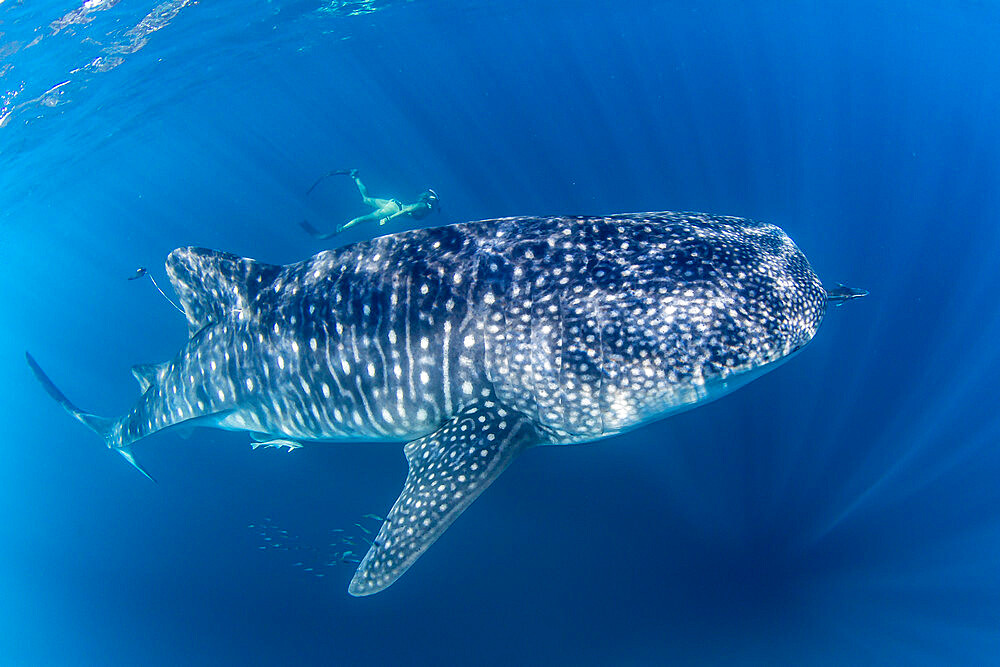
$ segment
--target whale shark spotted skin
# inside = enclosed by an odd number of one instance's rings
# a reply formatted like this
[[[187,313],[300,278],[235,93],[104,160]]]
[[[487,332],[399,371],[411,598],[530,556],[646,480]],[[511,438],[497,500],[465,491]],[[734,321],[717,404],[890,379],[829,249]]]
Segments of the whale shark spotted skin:
[[[281,267],[202,248],[180,248],[168,256],[166,268],[188,318],[190,340],[171,361],[133,368],[143,393],[133,409],[117,420],[80,412],[48,379],[29,354],[28,362],[50,394],[135,466],[131,444],[179,423],[249,431],[255,445],[296,447],[316,441],[401,441],[410,467],[404,487],[349,586],[351,595],[369,595],[392,585],[522,450],[534,445],[583,443],[608,437],[721,396],[776,366],[811,340],[824,317],[828,295],[801,252],[779,227],[734,217],[662,212],[594,217],[527,217],[480,221],[398,233],[320,253],[305,261]]]

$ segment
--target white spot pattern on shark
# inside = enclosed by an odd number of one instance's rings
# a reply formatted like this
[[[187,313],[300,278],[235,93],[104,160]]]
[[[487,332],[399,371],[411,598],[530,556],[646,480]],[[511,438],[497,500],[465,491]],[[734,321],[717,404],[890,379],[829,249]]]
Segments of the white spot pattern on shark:
[[[393,583],[522,450],[533,445],[578,443],[601,439],[721,396],[773,367],[806,344],[816,332],[826,310],[827,294],[803,255],[778,227],[744,219],[692,213],[650,213],[595,217],[508,218],[404,232],[324,252],[297,264],[275,266],[206,249],[182,248],[170,254],[166,267],[188,319],[190,341],[170,362],[134,368],[144,393],[131,411],[113,421],[78,411],[29,357],[29,362],[50,395],[137,468],[130,446],[154,432],[182,423],[251,431],[255,445],[294,449],[313,441],[403,440],[410,469],[404,489],[351,583],[351,594],[367,596]]]

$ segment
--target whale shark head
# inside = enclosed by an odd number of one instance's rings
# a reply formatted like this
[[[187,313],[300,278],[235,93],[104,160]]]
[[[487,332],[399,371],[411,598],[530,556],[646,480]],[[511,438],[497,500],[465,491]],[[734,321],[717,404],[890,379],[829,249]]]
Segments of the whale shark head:
[[[670,251],[667,272],[683,289],[673,291],[663,302],[679,323],[680,339],[697,344],[705,355],[723,357],[735,355],[755,365],[768,363],[802,348],[816,333],[825,314],[827,294],[804,255],[784,231],[775,225],[738,219],[715,218],[706,223],[695,221],[689,226],[679,228],[672,242],[678,249]],[[722,360],[731,367],[741,365],[738,357]]]

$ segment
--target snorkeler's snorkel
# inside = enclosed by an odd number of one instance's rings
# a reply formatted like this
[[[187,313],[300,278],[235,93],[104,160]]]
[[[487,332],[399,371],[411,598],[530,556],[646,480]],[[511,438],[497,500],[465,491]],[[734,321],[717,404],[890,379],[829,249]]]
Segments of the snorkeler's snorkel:
[[[433,189],[429,189],[420,194],[420,200],[426,204],[427,204],[431,211],[441,212],[441,207],[439,197]]]

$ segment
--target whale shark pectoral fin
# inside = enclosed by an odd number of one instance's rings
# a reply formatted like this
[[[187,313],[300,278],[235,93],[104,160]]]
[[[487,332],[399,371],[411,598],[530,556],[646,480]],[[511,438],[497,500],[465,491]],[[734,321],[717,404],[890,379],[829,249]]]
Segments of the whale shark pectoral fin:
[[[483,399],[465,408],[431,434],[408,443],[404,449],[410,467],[403,491],[391,509],[377,537],[351,581],[349,592],[355,596],[371,595],[386,588],[402,575],[413,563],[500,474],[519,453],[540,440],[539,433],[529,418],[493,400]]]
[[[136,460],[129,447],[118,447],[113,449],[124,458],[136,469],[149,480],[156,483],[156,479],[151,476]]]

